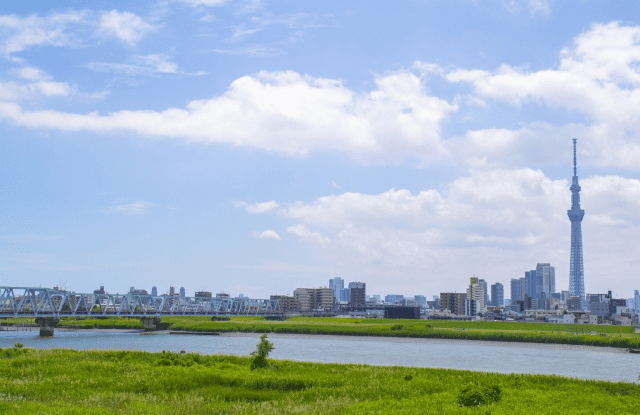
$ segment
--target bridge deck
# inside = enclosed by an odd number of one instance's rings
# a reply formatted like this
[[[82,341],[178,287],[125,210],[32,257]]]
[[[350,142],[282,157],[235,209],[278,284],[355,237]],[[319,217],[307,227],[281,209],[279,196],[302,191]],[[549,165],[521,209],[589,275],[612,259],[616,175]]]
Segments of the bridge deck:
[[[191,316],[242,315],[275,315],[282,314],[279,302],[275,300],[240,298],[230,298],[159,296],[132,294],[90,294],[62,291],[44,288],[0,286],[0,318],[17,317],[54,317],[126,316],[133,317]]]

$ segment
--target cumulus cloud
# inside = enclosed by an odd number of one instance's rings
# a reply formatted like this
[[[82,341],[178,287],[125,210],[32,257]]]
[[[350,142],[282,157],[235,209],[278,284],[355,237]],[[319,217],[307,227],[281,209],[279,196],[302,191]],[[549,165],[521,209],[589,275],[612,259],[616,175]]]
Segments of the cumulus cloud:
[[[68,29],[71,26],[75,26],[85,22],[87,13],[82,11],[72,11],[64,13],[53,13],[44,17],[34,14],[26,17],[22,17],[14,14],[0,16],[0,27],[10,34],[4,38],[0,50],[4,53],[9,54],[22,51],[29,47],[34,46],[48,45],[53,46],[67,46],[72,45],[78,42],[74,32]]]
[[[100,18],[97,31],[98,34],[113,36],[131,45],[133,45],[149,32],[158,29],[155,25],[145,21],[134,13],[128,12],[120,12],[116,10],[112,10],[108,12],[103,12]]]
[[[555,107],[580,110],[595,120],[600,121],[627,123],[635,125],[640,104],[640,75],[637,64],[640,60],[640,26],[623,26],[616,22],[605,24],[594,24],[589,31],[577,37],[574,46],[562,51],[560,62],[557,68],[530,72],[521,68],[503,65],[496,71],[492,72],[483,70],[455,70],[445,76],[451,82],[469,82],[474,88],[475,93],[481,96],[519,105],[529,100],[541,100]]]
[[[114,204],[105,208],[101,209],[100,212],[110,214],[140,215],[148,213],[150,207],[154,206],[154,204],[146,201],[137,201],[132,203],[126,203]]]
[[[45,96],[49,97],[56,96],[68,96],[72,92],[72,88],[67,83],[38,81],[36,82],[26,84],[22,84],[14,82],[0,82],[0,99],[16,101],[34,97],[37,96]]]
[[[535,122],[516,130],[503,129],[498,126],[467,132],[463,137],[456,137],[446,143],[450,154],[459,154],[470,159],[498,160],[504,163],[535,162],[532,157],[551,161],[567,154],[566,140],[573,137],[580,138],[580,148],[588,163],[606,166],[622,166],[636,169],[640,164],[640,129],[637,122],[637,114],[640,108],[640,26],[623,26],[618,22],[595,24],[586,32],[576,37],[572,46],[562,50],[557,67],[533,71],[504,64],[494,71],[471,69],[458,69],[446,71],[443,75],[448,82],[469,84],[474,89],[469,101],[484,102],[490,112],[492,101],[503,102],[523,110],[526,105],[543,105],[554,109],[559,113],[572,114],[573,121],[563,125],[555,125],[544,122]],[[417,63],[415,67],[419,69],[428,64]]]
[[[331,150],[342,151],[364,160],[399,162],[411,157],[424,161],[439,160],[446,152],[440,138],[441,122],[458,107],[442,99],[428,95],[419,77],[408,71],[397,72],[376,78],[377,89],[365,94],[358,94],[344,87],[340,81],[306,76],[291,71],[283,72],[262,72],[255,76],[245,76],[233,82],[225,94],[208,100],[192,101],[184,108],[171,108],[164,111],[120,111],[104,115],[96,113],[77,114],[54,111],[26,111],[14,103],[0,103],[0,116],[25,126],[73,131],[127,131],[150,137],[165,138],[179,138],[191,141],[225,143],[294,155],[302,155],[314,150]]]
[[[316,231],[311,232],[308,228],[301,224],[298,225],[287,227],[287,232],[298,236],[302,239],[312,240],[323,245],[329,244],[332,241],[327,237],[323,236],[320,232]]]
[[[0,82],[0,100],[21,101],[43,96],[45,97],[68,96],[76,91],[70,85],[64,82],[57,82],[53,81],[51,76],[38,68],[26,66],[18,69],[14,71],[18,78],[28,81],[15,82],[15,81]]]
[[[279,236],[275,230],[264,230],[266,231],[258,232],[252,232],[251,235],[257,238],[262,239],[270,239],[281,240],[280,236]]]
[[[387,228],[428,234],[433,246],[444,244],[465,244],[472,235],[491,234],[495,243],[501,242],[523,246],[538,242],[546,238],[546,227],[541,225],[542,220],[535,212],[544,206],[551,210],[557,210],[562,201],[567,201],[567,181],[553,181],[545,177],[542,171],[527,169],[513,171],[493,170],[476,172],[471,176],[457,179],[448,185],[446,195],[432,189],[413,194],[407,189],[392,190],[376,195],[349,192],[322,197],[311,203],[295,202],[283,210],[283,215],[306,224],[339,232],[335,238],[345,237],[357,228],[383,226]],[[535,220],[522,223],[520,213]]]
[[[448,290],[468,283],[468,277],[475,274],[506,284],[512,278],[520,278],[527,267],[535,267],[536,262],[551,262],[557,269],[559,290],[568,282],[568,261],[570,226],[566,211],[570,206],[569,180],[552,180],[539,170],[527,169],[475,169],[467,176],[452,181],[441,191],[430,189],[414,193],[405,189],[391,190],[378,194],[346,192],[338,195],[324,196],[309,202],[296,202],[281,206],[277,214],[292,221],[287,232],[330,253],[328,266],[334,266],[337,261],[345,271],[378,278],[378,285],[389,278],[394,278],[394,284],[412,286],[420,276],[442,276],[441,281],[429,279],[435,290]],[[640,240],[640,180],[614,176],[595,176],[582,179],[582,205],[587,211],[583,225],[588,290],[596,291],[606,288],[607,280],[615,272],[610,265],[623,262]]]

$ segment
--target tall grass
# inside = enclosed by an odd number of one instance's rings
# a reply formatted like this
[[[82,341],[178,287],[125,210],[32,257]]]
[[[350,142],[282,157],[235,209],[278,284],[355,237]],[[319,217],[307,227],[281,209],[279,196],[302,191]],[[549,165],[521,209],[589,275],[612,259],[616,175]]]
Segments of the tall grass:
[[[273,361],[268,369],[250,371],[250,357],[216,355],[210,356],[188,353],[152,353],[133,351],[77,351],[61,349],[11,349],[3,349],[0,354],[0,413],[23,414],[268,414],[424,414],[442,413],[459,414],[569,413],[573,414],[604,413],[626,414],[637,413],[637,406],[640,401],[640,385],[571,379],[557,376],[500,374],[438,369],[307,363],[287,361]],[[458,404],[473,385],[491,385],[500,392],[495,402],[477,407],[462,407]]]

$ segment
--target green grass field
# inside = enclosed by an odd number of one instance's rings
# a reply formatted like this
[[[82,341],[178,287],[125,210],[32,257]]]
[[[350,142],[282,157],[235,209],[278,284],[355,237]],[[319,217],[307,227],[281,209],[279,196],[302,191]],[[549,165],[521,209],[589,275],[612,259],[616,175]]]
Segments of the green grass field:
[[[446,321],[415,320],[361,319],[306,317],[296,317],[283,321],[268,321],[261,317],[234,317],[229,321],[213,321],[208,317],[163,317],[160,328],[173,330],[231,332],[268,332],[300,334],[367,335],[374,336],[431,338],[497,341],[566,344],[627,348],[640,348],[640,334],[635,333],[634,327],[600,325],[573,325],[546,323]],[[70,318],[63,318],[58,327],[120,329],[142,329],[143,325],[138,318],[108,317],[102,319],[92,318],[81,320]],[[20,319],[21,324],[33,322],[33,319]],[[2,324],[11,324],[12,319],[6,319]]]
[[[566,325],[547,323],[435,321],[415,320],[361,319],[298,317],[283,321],[267,321],[259,317],[233,317],[231,321],[214,322],[207,318],[193,317],[167,317],[162,319],[173,329],[180,330],[234,332],[266,332],[304,334],[367,335],[375,336],[430,338],[544,343],[636,348],[640,348],[640,335],[634,333],[633,327],[594,325]]]
[[[321,364],[286,361],[269,361],[269,368],[250,371],[250,358],[219,355],[207,356],[188,353],[156,353],[125,351],[85,351],[0,348],[0,413],[15,414],[250,414],[544,414],[637,414],[640,401],[640,385],[571,379],[556,376],[495,374],[453,370],[334,364]],[[468,406],[484,399],[485,403],[478,406]]]

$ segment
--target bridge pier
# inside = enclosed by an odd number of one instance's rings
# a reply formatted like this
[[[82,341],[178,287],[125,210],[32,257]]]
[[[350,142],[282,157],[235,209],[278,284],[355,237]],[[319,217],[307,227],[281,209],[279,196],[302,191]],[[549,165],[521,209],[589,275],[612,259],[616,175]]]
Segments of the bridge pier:
[[[37,317],[34,322],[39,325],[40,329],[40,337],[52,337],[54,334],[54,329],[58,324],[60,320],[59,318],[51,317]]]
[[[141,317],[140,319],[144,326],[144,330],[147,331],[154,331],[156,330],[156,326],[159,322],[160,324],[161,318],[159,317],[152,316],[149,316],[145,317]]]

